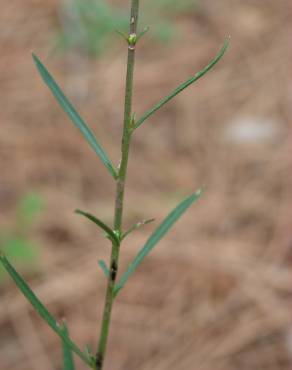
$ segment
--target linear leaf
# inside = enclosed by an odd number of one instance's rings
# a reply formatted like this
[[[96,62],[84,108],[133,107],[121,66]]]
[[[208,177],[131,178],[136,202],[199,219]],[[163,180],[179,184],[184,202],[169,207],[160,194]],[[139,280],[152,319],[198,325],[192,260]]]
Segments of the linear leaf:
[[[137,42],[149,31],[150,27],[148,26],[146,26],[137,36]]]
[[[111,241],[117,245],[121,242],[119,240],[118,238],[112,229],[100,220],[94,216],[89,213],[81,211],[82,210],[77,209],[76,211],[75,209],[75,213],[82,215],[88,219],[93,222],[106,232],[106,233]]]
[[[143,114],[141,118],[140,118],[136,121],[135,128],[139,127],[141,124],[164,105],[189,86],[195,82],[203,76],[211,69],[217,64],[224,54],[227,49],[229,45],[229,39],[226,39],[223,46],[219,52],[213,60],[203,69],[197,73],[191,78],[177,87],[175,90],[155,105],[149,110]]]
[[[102,269],[104,273],[106,278],[108,279],[109,278],[110,272],[105,262],[106,261],[100,260],[99,259],[98,263],[101,268]]]
[[[172,226],[193,203],[198,200],[202,193],[202,188],[195,193],[190,196],[181,202],[164,220],[157,228],[144,245],[139,252],[133,261],[130,265],[128,269],[122,276],[117,284],[115,288],[115,296],[119,292],[129,278],[135,271],[140,264],[153,248],[161,239],[168,231]]]
[[[63,358],[63,370],[75,370],[73,355],[71,348],[67,345],[66,341],[62,340]],[[69,337],[69,334],[67,326],[65,321],[63,319],[63,331],[65,336]]]
[[[43,80],[50,90],[55,97],[61,107],[67,114],[70,118],[74,124],[81,132],[84,137],[89,144],[102,161],[103,163],[109,171],[111,175],[115,178],[117,177],[117,173],[113,165],[105,152],[101,146],[97,141],[94,135],[82,118],[80,116],[72,104],[64,94],[52,76],[38,58],[35,54],[32,54],[35,64]]]
[[[94,364],[96,360],[94,355],[92,353],[91,347],[87,344],[86,344],[84,349],[84,353],[91,359],[92,359],[92,361]]]
[[[140,227],[150,223],[156,220],[154,219],[146,219],[148,220],[144,220],[135,224],[131,227],[122,235],[122,239],[123,239],[131,233],[136,230],[140,228]]]
[[[70,338],[64,332],[61,326],[56,322],[55,318],[51,315],[47,309],[33,292],[28,285],[23,279],[9,262],[4,255],[0,254],[0,260],[3,266],[9,274],[14,281],[18,287],[34,308],[39,314],[63,341],[66,342],[67,346],[71,348],[85,363],[91,367],[93,367],[92,360],[88,358]]]

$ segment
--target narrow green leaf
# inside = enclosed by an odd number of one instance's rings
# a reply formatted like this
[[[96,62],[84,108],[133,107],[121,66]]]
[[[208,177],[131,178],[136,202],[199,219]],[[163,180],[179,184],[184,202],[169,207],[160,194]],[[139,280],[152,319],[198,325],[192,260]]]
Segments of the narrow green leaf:
[[[3,254],[0,254],[0,261],[4,267],[16,284],[21,291],[34,308],[39,314],[55,332],[67,345],[73,351],[88,365],[92,368],[94,365],[91,359],[89,359],[69,337],[69,336],[65,334],[61,326],[57,322],[47,309],[33,292],[28,285],[9,262]]]
[[[84,350],[84,352],[88,357],[89,358],[92,360],[92,363],[95,363],[95,357],[92,353],[92,351],[91,347],[87,344],[86,343]]]
[[[126,41],[128,40],[128,35],[122,31],[118,29],[116,29],[115,32],[119,35]]]
[[[63,358],[63,370],[75,370],[75,368],[72,350],[71,349],[63,339],[62,340]],[[65,321],[63,319],[63,326],[62,328],[65,336],[69,337],[69,334],[67,326]]]
[[[135,230],[139,229],[142,226],[152,222],[156,220],[154,219],[147,219],[149,220],[144,220],[135,224],[131,227],[122,235],[122,239],[123,239]]]
[[[172,226],[193,203],[198,200],[202,193],[202,188],[195,193],[190,196],[183,201],[171,212],[157,228],[144,245],[139,252],[133,261],[130,265],[128,269],[122,276],[117,284],[115,288],[114,294],[116,295],[125,284],[128,279],[132,275],[143,260],[149,253],[153,248],[161,239],[168,231]]]
[[[136,123],[135,128],[139,127],[141,124],[164,105],[189,86],[195,82],[203,76],[211,69],[217,64],[224,54],[227,49],[229,45],[229,39],[226,39],[223,46],[219,52],[213,60],[203,69],[197,73],[191,78],[177,87],[175,90],[155,105],[149,110],[143,114],[141,118],[138,119]]]
[[[104,273],[106,278],[108,279],[109,278],[110,272],[105,262],[106,261],[100,260],[99,259],[98,263],[101,268],[102,269]]]
[[[81,132],[84,137],[89,144],[102,161],[112,176],[115,178],[117,177],[117,173],[113,165],[105,152],[101,146],[97,141],[94,135],[82,118],[80,116],[72,104],[64,94],[52,76],[38,58],[35,54],[32,54],[35,64],[43,80],[50,90],[55,97],[61,107],[67,114],[70,118],[74,124]]]
[[[93,222],[106,232],[106,233],[109,238],[115,245],[119,245],[120,242],[117,236],[112,229],[100,220],[98,219],[94,216],[86,212],[80,211],[82,210],[77,209],[76,211],[75,209],[75,213],[82,215],[88,219]]]
[[[90,345],[86,344],[84,350],[84,352],[89,356],[87,357],[92,357],[93,355],[92,354],[92,350]]]
[[[137,42],[149,31],[150,27],[148,26],[146,26],[137,36]]]

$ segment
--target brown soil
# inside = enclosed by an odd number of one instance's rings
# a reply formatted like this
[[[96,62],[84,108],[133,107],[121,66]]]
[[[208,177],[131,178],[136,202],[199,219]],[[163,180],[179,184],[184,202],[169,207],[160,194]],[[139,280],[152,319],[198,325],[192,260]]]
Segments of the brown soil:
[[[217,51],[226,34],[232,35],[231,47],[224,59],[213,71],[149,120],[135,135],[130,163],[125,215],[125,227],[141,219],[156,217],[156,225],[180,199],[203,184],[207,189],[203,198],[192,208],[152,253],[121,293],[114,308],[112,328],[105,369],[118,370],[260,370],[292,369],[291,172],[291,116],[287,100],[291,92],[288,85],[290,16],[288,0],[271,1],[204,0],[197,10],[175,21],[184,35],[167,47],[145,40],[140,46],[137,60],[135,110],[140,114],[181,82],[205,65]],[[0,41],[2,48],[0,61],[1,101],[0,169],[0,221],[3,229],[11,224],[17,201],[30,189],[37,191],[46,200],[46,209],[35,226],[31,236],[40,248],[41,258],[37,271],[24,272],[36,292],[58,318],[66,317],[73,338],[81,347],[88,343],[95,349],[103,303],[105,280],[97,265],[98,259],[108,258],[109,247],[95,227],[71,212],[76,208],[88,210],[112,222],[114,187],[106,171],[56,104],[37,74],[29,54],[32,48],[39,55],[74,101],[116,163],[119,158],[119,140],[121,128],[125,63],[125,51],[122,45],[96,61],[87,61],[86,74],[78,74],[73,52],[62,56],[52,53],[52,35],[57,23],[57,1],[16,0],[2,3]],[[60,341],[36,315],[11,282],[7,281],[0,289],[0,368],[4,370],[60,370]],[[240,118],[276,123],[276,132],[269,139],[251,143],[226,140],[226,130]],[[125,268],[155,226],[151,224],[130,236],[122,251],[121,270]],[[83,83],[89,77],[88,96],[77,92],[72,87]],[[77,360],[79,370],[86,368]]]

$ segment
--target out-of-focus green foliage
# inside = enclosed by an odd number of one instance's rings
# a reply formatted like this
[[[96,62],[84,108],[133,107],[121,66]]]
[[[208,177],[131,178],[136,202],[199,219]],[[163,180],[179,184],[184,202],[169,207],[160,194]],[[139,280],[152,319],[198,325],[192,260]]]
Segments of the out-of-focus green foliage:
[[[31,266],[36,263],[38,256],[38,250],[34,244],[30,239],[29,232],[37,217],[43,209],[43,199],[35,193],[27,193],[20,201],[17,207],[16,212],[15,219],[12,225],[9,229],[0,229],[0,251],[4,253],[14,264],[20,267],[27,266]],[[4,270],[2,266],[0,266],[0,284],[4,277]]]
[[[164,14],[176,15],[176,14],[188,11],[196,5],[198,0],[179,0],[181,1],[175,0],[148,0],[145,6],[149,8],[151,12],[158,11],[164,12]]]
[[[60,7],[61,33],[58,37],[58,46],[62,49],[79,48],[93,55],[101,54],[109,46],[115,29],[122,29],[126,28],[128,20],[127,14],[122,10],[114,7],[104,0],[62,0]]]
[[[65,50],[75,48],[81,49],[91,55],[98,55],[106,51],[110,47],[112,47],[116,29],[126,32],[128,27],[128,16],[124,9],[111,5],[107,0],[63,0],[60,6],[61,31],[57,38],[57,44],[60,50]],[[165,43],[171,41],[178,31],[172,21],[174,16],[180,15],[194,9],[198,0],[149,0],[143,4],[144,8],[144,14],[141,20],[142,25],[149,25],[151,29],[151,35],[158,41]]]

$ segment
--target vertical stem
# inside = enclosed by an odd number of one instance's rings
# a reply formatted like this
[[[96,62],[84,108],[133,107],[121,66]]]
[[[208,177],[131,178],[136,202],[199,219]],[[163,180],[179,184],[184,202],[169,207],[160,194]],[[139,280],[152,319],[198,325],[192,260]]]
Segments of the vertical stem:
[[[116,183],[116,197],[115,204],[114,227],[116,232],[121,234],[122,230],[123,210],[125,185],[129,153],[130,142],[132,131],[132,105],[133,81],[135,58],[135,48],[137,28],[139,7],[139,0],[131,0],[131,11],[128,44],[128,52],[127,69],[125,95],[124,112],[124,122],[121,149],[121,159],[119,171]],[[120,244],[118,245],[112,244],[111,258],[110,263],[110,272],[108,280],[105,302],[101,330],[96,358],[96,370],[102,370],[106,351],[112,308],[114,300],[114,291],[115,283],[118,267]]]

